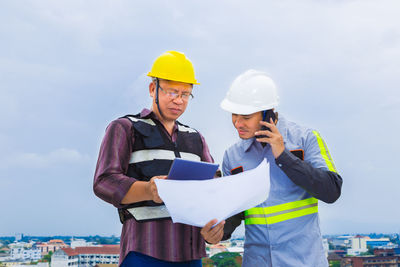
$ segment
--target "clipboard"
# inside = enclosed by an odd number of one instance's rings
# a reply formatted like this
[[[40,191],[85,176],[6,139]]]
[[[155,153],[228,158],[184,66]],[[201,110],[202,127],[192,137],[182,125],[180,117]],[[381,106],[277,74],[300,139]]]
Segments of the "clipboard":
[[[213,178],[219,166],[219,164],[212,163],[199,161],[192,161],[179,158],[175,158],[173,162],[169,171],[167,179],[176,180],[204,180]]]

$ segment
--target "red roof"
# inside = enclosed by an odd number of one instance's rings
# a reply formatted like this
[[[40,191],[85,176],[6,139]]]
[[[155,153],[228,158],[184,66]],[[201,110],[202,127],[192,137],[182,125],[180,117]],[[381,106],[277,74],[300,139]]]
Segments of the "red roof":
[[[120,246],[118,245],[109,245],[105,246],[98,246],[100,247],[95,246],[81,247],[76,247],[75,249],[69,248],[62,248],[63,251],[69,256],[73,256],[83,254],[119,254]]]
[[[75,250],[69,247],[65,248],[61,248],[61,250],[62,250],[69,256],[74,256],[79,254],[75,252]]]

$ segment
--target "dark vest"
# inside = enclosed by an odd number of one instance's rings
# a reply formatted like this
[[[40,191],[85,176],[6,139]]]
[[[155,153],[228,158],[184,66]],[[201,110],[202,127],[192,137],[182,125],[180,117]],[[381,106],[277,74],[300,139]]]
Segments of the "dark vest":
[[[123,117],[131,120],[133,127],[135,141],[132,148],[132,152],[130,162],[128,169],[127,176],[135,178],[141,181],[148,181],[154,176],[163,175],[167,175],[174,158],[181,158],[200,161],[203,155],[203,144],[199,133],[195,130],[178,122],[178,129],[176,142],[173,142],[168,134],[163,128],[164,127],[158,120],[152,119],[149,116],[141,118],[139,113],[136,115],[127,115]],[[128,208],[150,206],[158,206],[164,204],[159,204],[152,201],[142,201],[125,206],[124,209]]]

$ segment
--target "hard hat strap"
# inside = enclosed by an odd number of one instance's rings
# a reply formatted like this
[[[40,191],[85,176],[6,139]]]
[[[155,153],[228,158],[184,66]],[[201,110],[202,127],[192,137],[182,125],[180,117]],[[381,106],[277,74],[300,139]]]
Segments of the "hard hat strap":
[[[161,117],[163,118],[164,116],[161,110],[159,103],[159,80],[160,79],[156,78],[156,99],[155,101],[157,105],[157,107]]]

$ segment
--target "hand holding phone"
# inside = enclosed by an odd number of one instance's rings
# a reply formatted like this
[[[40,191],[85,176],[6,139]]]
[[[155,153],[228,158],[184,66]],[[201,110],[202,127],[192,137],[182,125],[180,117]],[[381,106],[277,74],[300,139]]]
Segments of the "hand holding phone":
[[[275,123],[276,117],[275,112],[271,109],[269,110],[263,111],[263,121],[270,123],[270,119],[272,118],[272,119]],[[261,128],[262,131],[269,130],[267,131],[272,131],[269,128],[263,125]],[[258,138],[268,138],[267,136],[263,135],[259,135],[255,137]]]

